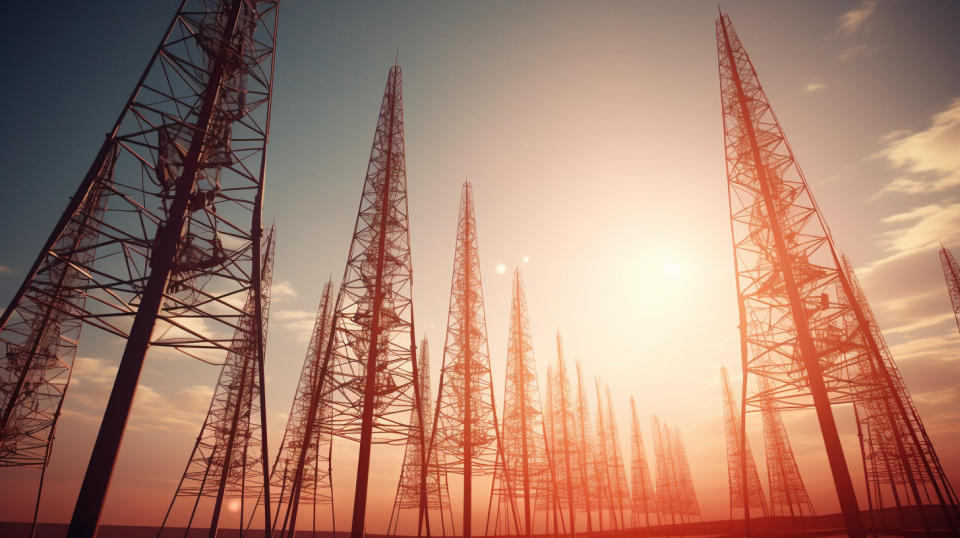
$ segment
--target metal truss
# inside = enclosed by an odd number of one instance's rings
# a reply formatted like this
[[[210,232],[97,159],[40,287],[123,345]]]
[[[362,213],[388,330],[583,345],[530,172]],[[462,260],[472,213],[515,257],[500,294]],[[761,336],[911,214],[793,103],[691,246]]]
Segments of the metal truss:
[[[951,252],[941,244],[939,255],[952,307],[953,307],[958,328],[960,331],[960,267]]]
[[[740,419],[740,407],[733,393],[726,367],[721,366],[721,382],[723,397],[723,406],[724,426],[727,459],[730,507],[730,516],[733,520],[733,511],[737,508],[748,510],[755,508],[759,508],[763,516],[767,516],[767,506],[755,460],[749,442],[744,443],[746,436],[741,430],[743,424]],[[741,467],[746,460],[747,468],[745,472]],[[747,485],[745,489],[743,477],[747,476]]]
[[[630,400],[631,410],[631,468],[630,482],[632,523],[634,527],[639,527],[641,516],[646,526],[650,527],[650,513],[656,514],[656,497],[645,448],[634,398],[631,396]]]
[[[183,1],[93,162],[0,321],[2,409],[1,456],[5,464],[45,466],[83,322],[125,341],[119,371],[70,526],[70,536],[94,535],[147,348],[162,348],[221,365],[232,348],[232,337],[244,315],[244,298],[252,292],[260,302],[261,212],[276,29],[276,1]]]

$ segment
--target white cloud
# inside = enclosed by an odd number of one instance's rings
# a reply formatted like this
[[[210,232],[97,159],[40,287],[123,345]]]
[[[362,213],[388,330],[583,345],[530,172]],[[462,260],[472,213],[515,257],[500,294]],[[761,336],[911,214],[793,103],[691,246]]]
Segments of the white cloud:
[[[960,185],[960,133],[960,98],[955,98],[946,109],[936,114],[931,119],[931,124],[926,130],[915,133],[897,131],[886,136],[887,145],[877,156],[884,157],[894,167],[902,170],[905,174],[884,187],[880,193],[893,192],[912,194],[938,192]]]
[[[290,281],[285,280],[273,284],[271,288],[271,299],[274,301],[279,301],[281,302],[287,299],[296,298],[298,295]]]
[[[821,91],[825,89],[827,85],[820,83],[811,83],[806,85],[803,89],[804,91],[812,93]]]
[[[853,34],[863,27],[866,22],[873,14],[877,6],[877,0],[864,0],[855,8],[843,14],[839,19],[839,29],[848,34]]]

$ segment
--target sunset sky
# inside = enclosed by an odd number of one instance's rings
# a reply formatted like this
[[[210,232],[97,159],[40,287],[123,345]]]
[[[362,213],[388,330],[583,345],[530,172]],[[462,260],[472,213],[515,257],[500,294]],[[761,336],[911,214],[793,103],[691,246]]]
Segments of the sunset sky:
[[[724,165],[715,33],[716,2],[291,2],[281,7],[264,219],[279,226],[266,372],[270,449],[278,448],[324,281],[342,274],[388,68],[398,53],[403,72],[406,143],[417,332],[430,338],[435,390],[442,351],[461,183],[468,177],[474,186],[493,376],[498,398],[503,394],[512,267],[522,267],[542,387],[560,330],[568,360],[581,359],[589,382],[597,375],[612,388],[624,454],[629,454],[629,396],[636,398],[649,458],[653,458],[649,416],[654,414],[683,432],[704,520],[729,516],[720,383],[721,363],[739,378],[739,344]],[[951,481],[960,484],[960,340],[937,257],[938,241],[960,253],[960,3],[944,1],[776,2],[728,0],[721,7],[731,16],[839,247],[850,257]],[[175,2],[19,3],[6,6],[0,29],[2,56],[0,159],[4,166],[0,215],[0,304],[7,304],[84,174],[176,9]],[[184,358],[148,357],[102,520],[106,524],[157,525],[169,501],[209,404],[218,368]],[[68,521],[118,362],[120,348],[89,330],[79,352],[47,480],[42,520]],[[814,415],[803,411],[784,416],[801,471],[818,513],[836,512],[838,506]],[[367,515],[370,533],[383,531],[400,471],[400,452],[377,447]],[[28,520],[36,471],[1,469],[0,520]],[[356,448],[344,443],[334,453],[338,527],[349,521]],[[852,411],[838,407],[839,427],[858,494],[864,492]],[[748,416],[751,444],[765,478],[759,416]],[[479,513],[485,513],[490,480],[478,480],[474,495]],[[454,507],[459,515],[459,479],[453,479]]]

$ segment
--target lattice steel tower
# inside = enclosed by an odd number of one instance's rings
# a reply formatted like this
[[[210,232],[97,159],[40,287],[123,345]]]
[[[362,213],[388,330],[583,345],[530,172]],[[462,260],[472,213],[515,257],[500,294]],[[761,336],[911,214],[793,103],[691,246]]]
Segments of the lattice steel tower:
[[[948,291],[958,327],[960,331],[960,267],[951,252],[941,244],[939,255]]]
[[[627,529],[625,514],[631,503],[630,493],[626,475],[625,463],[622,453],[615,417],[613,411],[612,399],[609,387],[605,387],[605,400],[601,399],[600,382],[596,380],[597,397],[598,405],[598,423],[601,429],[601,448],[604,452],[609,472],[608,486],[611,499],[611,513],[615,528]],[[606,415],[601,415],[599,410],[606,405]],[[619,521],[615,515],[619,513]]]
[[[351,531],[352,538],[363,538],[372,444],[405,444],[410,432],[410,420],[417,420],[420,396],[412,299],[412,264],[410,250],[405,156],[401,68],[395,64],[389,71],[346,265],[334,312],[333,335],[326,351],[321,379],[331,378],[329,389],[324,391],[323,400],[331,409],[331,418],[325,426],[330,434],[358,442],[358,459]]]
[[[300,505],[310,506],[314,533],[316,531],[316,510],[319,505],[330,504],[333,521],[332,453],[332,438],[322,425],[329,420],[330,407],[325,405],[322,396],[330,377],[322,378],[324,351],[328,348],[333,326],[334,296],[334,285],[331,279],[324,286],[321,298],[282,442],[273,466],[271,477],[271,485],[278,488],[277,511],[272,527],[276,531],[281,512],[284,516],[279,528],[280,536],[294,537]]]
[[[652,480],[634,398],[631,396],[630,400],[631,410],[631,484],[631,510],[633,517],[633,526],[639,526],[639,516],[643,514],[645,525],[650,526],[650,513],[656,513],[654,485]]]
[[[497,419],[490,366],[472,186],[465,181],[461,194],[446,335],[438,392],[438,399],[431,431],[430,450],[437,450],[443,456],[446,472],[463,475],[463,537],[468,538],[472,535],[472,481],[475,476],[493,473],[500,451]]]
[[[761,396],[760,405],[761,409],[769,494],[770,513],[774,516],[783,516],[788,515],[792,518],[814,515],[813,507],[798,468],[781,415],[777,399],[771,396]],[[771,389],[770,382],[763,378],[758,378],[761,395]]]
[[[726,367],[722,365],[721,372],[725,441],[726,442],[730,507],[730,516],[732,520],[735,507],[743,509],[746,515],[745,519],[749,520],[749,511],[753,508],[759,508],[763,516],[767,515],[766,502],[756,464],[749,442],[745,442],[746,436],[742,430],[741,409],[733,393]],[[747,476],[747,485],[745,489],[742,477]],[[746,461],[746,470],[740,468]]]
[[[264,357],[257,349],[258,344],[265,344],[273,269],[275,230],[270,231],[262,264],[261,301],[256,301],[251,291],[244,304],[244,314],[238,321],[230,351],[222,367],[207,414],[171,502],[156,536],[161,535],[178,497],[190,497],[194,499],[186,527],[188,533],[192,527],[201,498],[213,498],[213,504],[208,536],[215,538],[218,531],[224,499],[235,498],[240,500],[239,527],[243,527],[245,498],[260,494],[264,486],[263,443],[266,431],[261,412],[263,387]]]
[[[552,498],[552,477],[547,447],[532,344],[532,335],[525,296],[521,282],[519,269],[514,269],[511,306],[502,433],[502,472],[498,477],[497,494],[499,498],[498,505],[517,503],[521,519],[521,532],[528,537],[533,533],[533,517],[538,497],[548,506]]]
[[[276,1],[192,1],[183,2],[89,169],[0,321],[0,337],[5,349],[0,364],[3,461],[44,467],[75,354],[82,320],[126,341],[119,368],[70,526],[70,537],[94,536],[147,349],[159,345],[211,362],[222,362],[230,349],[233,330],[244,313],[243,298],[250,294],[260,303],[261,212],[276,29]],[[196,326],[196,317],[207,321],[203,328]]]
[[[577,384],[575,416],[577,427],[578,457],[579,461],[578,466],[584,471],[580,474],[583,505],[579,506],[585,510],[587,519],[587,533],[593,533],[593,509],[598,510],[598,527],[602,532],[602,509],[600,501],[601,480],[594,448],[595,444],[586,389],[584,382],[581,363],[578,359],[575,363]]]
[[[576,514],[578,507],[583,504],[583,497],[587,492],[583,488],[586,466],[579,451],[578,425],[573,398],[565,361],[561,336],[558,331],[556,338],[557,344],[557,361],[548,371],[549,406],[551,410],[550,431],[551,444],[557,489],[557,496],[566,503],[570,533],[576,532]]]
[[[920,435],[905,403],[897,395],[896,380],[885,362],[880,343],[871,328],[865,301],[857,300],[832,238],[747,55],[727,16],[722,14],[716,24],[728,186],[740,322],[744,374],[766,379],[780,409],[811,407],[815,408],[847,531],[852,536],[865,536],[857,502],[830,404],[853,402],[859,393],[878,392],[889,425],[902,421],[908,441],[922,454]],[[933,463],[924,455],[924,466],[942,507],[948,503],[941,481],[933,478]],[[758,395],[745,399],[743,406],[760,407]],[[919,499],[919,491],[911,482],[912,494]],[[911,449],[905,447],[899,454],[904,459]]]
[[[423,418],[411,421],[411,433],[405,446],[403,464],[387,530],[393,535],[397,534],[401,511],[418,509],[417,530],[420,537],[424,527],[423,523],[427,511],[434,510],[439,512],[443,536],[447,536],[447,521],[451,526],[451,534],[455,534],[446,470],[441,463],[439,451],[431,449],[427,457],[422,456],[421,447],[429,445],[430,431],[433,415],[430,398],[431,388],[429,370],[430,366],[428,341],[425,337],[421,339],[419,350],[419,364],[420,386],[423,390],[422,407],[415,411]],[[428,427],[426,431],[415,430],[421,423]],[[430,536],[431,530],[428,525],[426,532]],[[425,459],[427,463],[425,469],[422,463]]]

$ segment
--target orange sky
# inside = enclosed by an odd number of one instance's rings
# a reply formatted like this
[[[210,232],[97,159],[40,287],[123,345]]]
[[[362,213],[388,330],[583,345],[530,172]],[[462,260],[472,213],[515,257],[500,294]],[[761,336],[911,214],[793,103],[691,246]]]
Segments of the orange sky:
[[[499,3],[432,5],[364,3],[323,7],[304,2],[284,6],[281,16],[272,140],[269,153],[266,220],[275,219],[280,229],[267,362],[270,445],[278,447],[324,280],[342,271],[387,69],[399,47],[403,75],[417,331],[431,338],[435,385],[446,316],[460,186],[466,175],[474,185],[493,372],[498,398],[503,388],[511,266],[522,265],[541,380],[555,354],[554,333],[561,330],[568,359],[581,358],[588,380],[598,375],[612,387],[624,453],[628,454],[629,395],[635,396],[652,459],[649,418],[653,413],[683,431],[705,520],[728,517],[719,365],[739,376],[739,350],[722,147],[714,27],[716,5],[709,2]],[[725,2],[841,249],[849,254],[951,479],[960,481],[960,435],[957,418],[960,342],[935,253],[937,239],[960,250],[960,79],[954,62],[960,50],[956,5],[865,2],[791,3]],[[0,240],[0,299],[10,297],[116,112],[170,15],[123,19],[121,33],[150,35],[116,62],[118,72],[89,57],[49,59],[91,63],[88,75],[75,77],[76,95],[59,96],[77,108],[103,85],[112,89],[81,123],[59,110],[49,122],[63,130],[48,145],[68,148],[58,163],[26,163],[13,141],[4,152],[25,182],[15,205],[48,209],[0,211],[0,223],[23,232]],[[152,355],[146,365],[102,522],[155,525],[163,515],[209,403],[218,369],[182,358]],[[43,518],[65,522],[69,517],[119,355],[117,345],[89,335],[80,351],[48,478]],[[785,416],[802,474],[819,513],[838,508],[816,424],[809,412]],[[399,472],[399,452],[377,448],[368,510],[371,533],[384,527]],[[3,471],[0,519],[25,519],[32,500],[16,493],[35,477],[33,471]],[[334,455],[339,524],[349,522],[355,448],[342,444]],[[836,411],[854,481],[862,494],[862,477],[850,410]],[[24,9],[20,32],[40,27],[43,13]],[[762,454],[758,417],[748,417],[754,454]],[[29,57],[6,61],[13,73],[30,74]],[[485,508],[489,482],[479,481],[474,498]],[[12,131],[32,120],[12,110]],[[108,18],[84,32],[107,32]],[[23,76],[28,91],[44,81]]]

